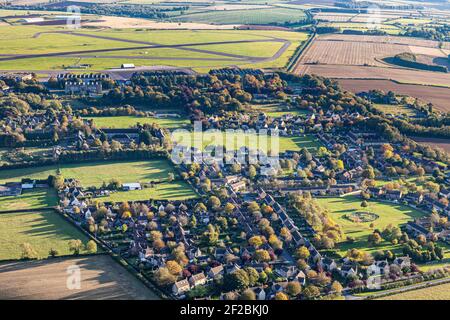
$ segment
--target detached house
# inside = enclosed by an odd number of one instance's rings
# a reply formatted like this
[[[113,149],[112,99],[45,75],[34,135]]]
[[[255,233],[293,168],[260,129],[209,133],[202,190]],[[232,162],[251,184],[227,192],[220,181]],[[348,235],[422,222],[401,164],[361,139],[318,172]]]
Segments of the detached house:
[[[192,287],[194,287],[205,284],[207,281],[207,279],[204,273],[202,272],[195,275],[193,275],[189,278],[189,282]]]
[[[190,285],[188,280],[184,279],[177,282],[176,281],[172,287],[172,291],[174,295],[181,295],[190,290]]]

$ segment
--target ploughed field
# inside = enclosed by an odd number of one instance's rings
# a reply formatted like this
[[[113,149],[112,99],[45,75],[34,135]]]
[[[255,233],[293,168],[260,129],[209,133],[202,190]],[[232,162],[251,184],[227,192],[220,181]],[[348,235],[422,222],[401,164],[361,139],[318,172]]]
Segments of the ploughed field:
[[[158,300],[158,296],[116,262],[109,255],[97,255],[95,256],[68,258],[59,258],[35,261],[15,262],[8,262],[0,264],[0,299],[43,300]],[[79,272],[81,277],[80,288],[66,285],[73,283],[69,276]]]

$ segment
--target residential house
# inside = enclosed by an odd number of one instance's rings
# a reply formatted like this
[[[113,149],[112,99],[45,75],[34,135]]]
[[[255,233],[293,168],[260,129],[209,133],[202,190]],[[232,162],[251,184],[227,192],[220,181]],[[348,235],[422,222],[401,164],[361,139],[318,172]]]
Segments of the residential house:
[[[177,282],[176,281],[172,287],[172,291],[174,295],[181,295],[190,290],[190,284],[188,280],[186,279],[184,279]]]

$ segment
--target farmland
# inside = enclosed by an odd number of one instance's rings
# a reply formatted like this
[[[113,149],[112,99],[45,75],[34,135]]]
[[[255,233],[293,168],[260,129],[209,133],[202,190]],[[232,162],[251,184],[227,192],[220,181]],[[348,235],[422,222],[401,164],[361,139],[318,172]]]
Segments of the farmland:
[[[17,262],[9,262],[0,264],[0,299],[51,300],[55,299],[74,300],[88,299],[101,300],[122,300],[126,299],[137,300],[159,299],[157,295],[143,285],[140,281],[119,265],[110,257],[106,255],[70,258],[59,258],[48,260]],[[80,289],[67,289],[67,273],[68,267],[78,266],[82,275]],[[11,283],[11,279],[16,280]]]
[[[269,24],[278,23],[282,24],[287,22],[292,23],[300,22],[306,18],[305,14],[302,10],[283,8],[272,8],[270,9],[254,9],[250,11],[246,10],[231,10],[221,11],[221,10],[197,13],[186,14],[172,18],[172,21],[187,22],[193,22],[191,21],[215,24]]]
[[[442,148],[443,149],[450,153],[450,142],[448,139],[430,138],[412,137],[415,141],[421,144],[428,145],[434,147]]]
[[[360,205],[362,199],[351,196],[338,198],[323,198],[317,199],[318,204],[329,210],[331,216],[341,227],[347,237],[351,237],[355,239],[354,243],[341,242],[337,246],[337,250],[340,255],[344,255],[351,248],[363,249],[372,252],[379,250],[396,250],[397,246],[385,241],[378,246],[372,247],[368,244],[367,239],[368,235],[372,233],[375,228],[382,229],[390,224],[395,226],[399,226],[415,218],[423,216],[424,212],[402,205],[370,200],[369,206],[363,210]],[[379,218],[372,222],[365,222],[356,223],[344,218],[346,214],[360,211],[366,211],[377,214]],[[371,228],[369,224],[374,223],[374,228]]]
[[[43,211],[41,212],[2,214],[0,216],[0,241],[7,244],[0,247],[0,260],[21,258],[22,251],[21,246],[24,243],[30,243],[36,251],[39,258],[47,258],[49,254],[50,249],[56,249],[59,255],[70,255],[68,241],[74,239],[81,239],[85,244],[88,240],[87,237],[66,221],[57,213],[53,211]]]
[[[425,103],[433,103],[436,109],[445,112],[450,111],[448,102],[448,98],[450,95],[450,88],[446,88],[427,86],[414,85],[402,84],[387,80],[368,80],[346,79],[339,79],[339,83],[343,86],[344,89],[357,93],[374,89],[385,91],[385,92],[392,91],[396,92],[397,94],[413,96],[418,98]]]
[[[136,200],[147,200],[150,196],[156,199],[183,199],[196,197],[196,195],[186,183],[181,181],[176,183],[172,182],[167,182],[168,174],[174,171],[166,160],[154,160],[152,161],[114,162],[94,162],[79,164],[65,164],[60,167],[62,175],[67,178],[75,178],[79,180],[84,187],[94,186],[99,187],[105,182],[106,184],[114,178],[124,183],[131,182],[161,182],[156,187],[135,191],[124,192],[122,191],[115,192],[110,196],[116,201],[125,201],[129,196]],[[17,169],[0,172],[0,183],[7,181],[17,181],[23,178],[40,179],[45,179],[50,175],[56,174],[56,166],[47,166],[45,167],[37,167],[22,169]],[[105,197],[101,200],[108,201]]]
[[[429,287],[405,292],[380,298],[379,300],[450,300],[450,283],[445,284],[439,285]]]

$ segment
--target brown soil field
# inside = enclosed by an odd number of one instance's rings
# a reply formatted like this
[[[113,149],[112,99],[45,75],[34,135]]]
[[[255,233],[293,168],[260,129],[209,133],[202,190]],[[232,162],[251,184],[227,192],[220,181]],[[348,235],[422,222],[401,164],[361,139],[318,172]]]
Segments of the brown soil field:
[[[114,16],[102,16],[98,21],[82,23],[83,26],[97,27],[116,28],[137,28],[160,29],[233,29],[234,27],[238,27],[238,25],[213,25],[201,23],[189,23],[167,22],[158,22],[150,20],[139,18],[113,17]]]
[[[448,139],[431,138],[415,137],[411,137],[413,140],[421,144],[428,145],[431,147],[437,147],[442,149],[450,153],[450,140]]]
[[[439,42],[437,41],[423,39],[410,37],[388,36],[380,36],[358,35],[332,34],[328,35],[324,35],[320,36],[320,40],[343,41],[352,41],[370,43],[378,43],[395,44],[417,46],[422,47],[439,48]],[[444,45],[444,49],[450,48],[450,43],[446,42]]]
[[[314,74],[330,78],[349,79],[383,80],[393,80],[405,84],[413,84],[435,86],[450,87],[450,73],[445,73],[411,70],[412,69],[374,67],[358,66],[328,65],[303,65],[299,64],[295,70],[296,73],[303,74]]]
[[[378,89],[386,92],[389,91],[395,91],[397,94],[413,96],[427,103],[431,102],[439,110],[445,112],[450,112],[450,103],[449,99],[450,95],[450,88],[445,88],[425,86],[400,84],[387,80],[361,80],[339,79],[339,82],[345,90],[351,91],[357,93],[367,91],[373,89]]]
[[[59,258],[44,260],[21,262],[8,262],[0,264],[0,299],[41,300],[153,300],[159,298],[155,294],[108,255],[97,255],[88,257],[66,258]],[[67,289],[67,283],[69,274],[67,268],[74,265],[80,267],[81,281],[80,289]]]
[[[408,46],[402,45],[379,43],[368,43],[357,41],[328,41],[319,39],[312,44],[302,56],[299,62],[302,64],[314,64],[353,65],[360,66],[364,65],[379,66],[385,66],[385,63],[377,61],[376,59],[381,59],[385,57],[393,56],[405,52],[411,52]]]

